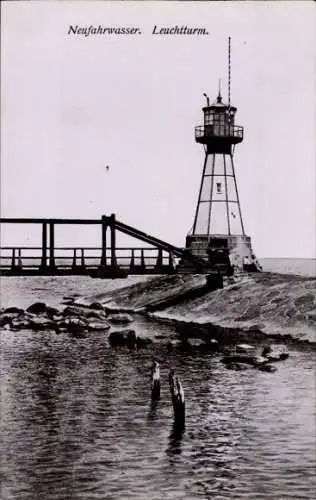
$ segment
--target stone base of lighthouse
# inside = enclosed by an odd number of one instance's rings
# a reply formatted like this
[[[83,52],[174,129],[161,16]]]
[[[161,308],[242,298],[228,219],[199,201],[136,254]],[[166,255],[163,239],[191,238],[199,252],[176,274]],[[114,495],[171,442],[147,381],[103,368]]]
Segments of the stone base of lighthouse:
[[[244,235],[229,235],[225,234],[203,235],[194,234],[196,235],[188,235],[186,238],[186,248],[190,250],[192,254],[204,259],[210,263],[210,267],[215,265],[222,270],[224,274],[226,274],[225,270],[229,264],[229,263],[234,266],[235,271],[243,271],[245,259],[248,259],[250,263],[254,261],[254,256],[251,243],[251,237]],[[192,272],[189,264],[183,261],[179,263],[178,272]]]

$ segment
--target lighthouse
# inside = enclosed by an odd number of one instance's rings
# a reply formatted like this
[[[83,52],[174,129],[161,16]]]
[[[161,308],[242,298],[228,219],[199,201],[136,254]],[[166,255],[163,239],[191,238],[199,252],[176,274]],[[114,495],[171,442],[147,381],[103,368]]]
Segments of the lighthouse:
[[[212,261],[216,263],[221,261],[221,255],[226,254],[237,268],[244,269],[244,262],[251,262],[255,260],[251,245],[251,238],[246,234],[242,214],[235,169],[234,158],[235,147],[243,141],[244,135],[244,130],[242,126],[236,123],[236,116],[237,108],[230,103],[231,57],[231,41],[229,37],[228,54],[228,99],[226,103],[222,99],[220,84],[216,99],[211,103],[208,94],[203,94],[206,101],[202,109],[203,113],[203,125],[195,126],[195,141],[203,146],[205,154],[199,191],[192,230],[186,237],[186,246],[193,254]]]

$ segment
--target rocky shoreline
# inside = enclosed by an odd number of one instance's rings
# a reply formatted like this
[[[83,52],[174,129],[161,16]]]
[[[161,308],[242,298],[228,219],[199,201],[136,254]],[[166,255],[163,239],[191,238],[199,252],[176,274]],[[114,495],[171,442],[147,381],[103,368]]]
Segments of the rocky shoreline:
[[[228,278],[222,290],[208,290],[205,275],[178,275],[159,277],[114,291],[87,297],[78,298],[76,303],[84,305],[94,300],[99,301],[108,312],[120,312],[139,313],[154,321],[175,326],[182,331],[194,330],[203,339],[214,335],[219,341],[224,338],[226,342],[232,339],[247,341],[258,341],[267,339],[297,343],[316,347],[316,308],[315,279],[269,273],[257,273],[259,274]]]
[[[32,304],[25,310],[15,307],[10,307],[5,309],[0,312],[0,327],[4,330],[16,331],[27,330],[42,332],[47,331],[55,332],[57,335],[65,333],[77,338],[85,338],[89,333],[96,332],[109,332],[109,343],[114,346],[123,345],[138,347],[144,347],[151,343],[151,339],[145,339],[137,336],[134,330],[125,327],[133,322],[133,318],[126,314],[107,314],[105,310],[101,304],[95,302],[86,307],[82,307],[69,304],[74,302],[75,298],[67,297],[66,302],[67,306],[62,309],[58,309],[47,305],[43,302],[37,302]],[[110,331],[115,327],[115,331]]]
[[[111,348],[127,348],[128,350],[152,348],[153,356],[175,352],[182,354],[204,353],[225,355],[221,360],[226,368],[238,371],[253,368],[269,372],[275,372],[277,368],[271,363],[284,360],[290,355],[283,350],[276,351],[271,349],[271,343],[264,345],[265,337],[257,332],[252,332],[251,340],[252,344],[241,344],[250,338],[243,332],[222,329],[212,324],[202,325],[171,321],[175,333],[170,337],[156,335],[154,340],[150,338],[139,336],[134,329],[130,328],[130,323],[134,322],[134,317],[125,312],[109,310],[97,301],[87,305],[75,305],[75,297],[67,297],[63,309],[52,308],[43,302],[35,302],[25,310],[15,307],[6,308],[0,312],[0,326],[3,330],[15,331],[28,330],[40,332],[53,332],[57,335],[67,334],[75,338],[85,338],[93,332],[108,335],[107,339]],[[149,315],[144,311],[139,314],[145,315]]]
[[[189,338],[199,339],[205,344],[203,349],[214,349],[214,343],[211,347],[209,342],[215,342],[220,346],[245,342],[256,344],[267,342],[294,343],[300,345],[309,345],[314,348],[316,343],[301,335],[293,335],[292,331],[277,331],[267,333],[261,326],[260,321],[244,322],[240,319],[250,317],[250,295],[260,294],[265,298],[269,293],[273,307],[286,299],[287,288],[294,289],[303,279],[296,277],[289,278],[265,273],[263,276],[232,278],[227,281],[223,290],[209,291],[206,277],[202,275],[175,275],[158,277],[100,294],[85,297],[75,294],[64,298],[62,309],[54,308],[39,302],[31,305],[25,310],[17,308],[8,308],[0,312],[0,327],[9,330],[53,330],[56,334],[69,333],[73,336],[82,337],[93,331],[108,331],[110,340],[113,329],[131,323],[137,313],[149,320],[171,326],[181,340],[187,342]],[[314,280],[306,279],[304,294],[295,298],[296,303],[304,306],[306,310],[300,309],[295,315],[301,319],[303,311],[313,327],[314,316],[310,309],[311,302],[309,290]],[[122,330],[122,344],[148,345],[147,340],[138,340],[135,332]],[[213,315],[215,311],[230,309],[233,304],[235,317],[227,324]],[[282,290],[283,296],[276,295],[275,290]],[[256,302],[252,308],[258,312],[259,306]],[[300,327],[300,323],[292,321],[291,327],[296,324]],[[120,342],[116,334],[116,345]],[[289,324],[292,318],[286,317]]]

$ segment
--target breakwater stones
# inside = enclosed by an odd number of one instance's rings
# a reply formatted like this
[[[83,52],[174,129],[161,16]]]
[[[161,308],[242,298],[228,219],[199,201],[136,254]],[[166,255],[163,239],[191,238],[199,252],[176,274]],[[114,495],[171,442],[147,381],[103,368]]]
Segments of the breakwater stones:
[[[109,338],[109,342],[112,347],[127,347],[131,349],[142,349],[147,347],[152,343],[151,339],[147,338],[143,338],[136,335],[136,332],[132,329],[123,329],[121,330],[117,330],[110,333]]]
[[[36,302],[28,307],[26,311],[31,314],[42,314],[47,312],[47,307],[45,303],[41,302]]]
[[[130,315],[122,313],[118,313],[116,314],[112,314],[107,318],[110,323],[117,324],[127,324],[133,322],[133,318]]]
[[[124,346],[131,347],[135,346],[137,338],[136,335],[135,331],[131,329],[124,329],[126,330],[115,331],[110,333],[109,337],[109,341],[111,345],[115,347],[118,346]]]
[[[43,330],[52,330],[57,333],[70,332],[77,332],[102,330],[106,330],[110,329],[110,325],[107,321],[105,312],[100,310],[92,310],[89,308],[83,308],[76,306],[67,306],[63,311],[49,306],[42,302],[37,302],[29,306],[26,310],[15,308],[8,308],[0,313],[0,326],[6,329],[15,331],[24,329],[40,331]]]
[[[101,304],[94,302],[88,306],[68,305],[61,310],[49,306],[42,302],[37,302],[32,304],[25,310],[16,307],[12,307],[5,309],[0,312],[0,327],[6,330],[18,331],[22,330],[45,331],[52,331],[58,334],[67,333],[76,338],[85,338],[87,333],[92,332],[107,332],[115,325],[116,330],[112,331],[108,338],[109,342],[112,347],[127,347],[130,349],[143,349],[148,347],[152,343],[151,339],[137,336],[134,330],[125,328],[119,329],[119,325],[126,325],[132,322],[133,318],[129,315],[125,314],[112,314],[108,316]]]
[[[237,371],[244,370],[251,367],[257,368],[261,371],[270,372],[274,372],[278,369],[270,363],[286,360],[289,356],[289,353],[284,351],[273,350],[270,345],[263,348],[262,353],[258,355],[254,352],[254,347],[246,344],[240,344],[235,346],[233,351],[220,360],[225,364],[226,368]]]

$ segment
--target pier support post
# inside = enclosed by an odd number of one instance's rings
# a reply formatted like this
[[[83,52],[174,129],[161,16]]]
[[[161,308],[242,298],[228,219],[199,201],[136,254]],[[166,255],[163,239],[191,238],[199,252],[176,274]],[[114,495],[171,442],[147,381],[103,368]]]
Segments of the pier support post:
[[[145,260],[144,249],[141,249],[133,248],[131,251],[131,255],[130,266],[129,268],[131,273],[136,274],[141,274],[146,272],[146,265]],[[136,258],[135,256],[135,252],[137,249],[138,253],[140,249],[140,256],[138,257],[136,254]],[[137,263],[139,258],[139,263],[135,265],[135,259],[136,259]]]
[[[146,269],[145,259],[144,254],[144,249],[141,249],[141,270],[143,273]]]
[[[115,220],[115,214],[111,214],[110,218],[110,222],[111,242],[111,267],[113,268],[117,267],[116,256],[116,239]]]
[[[11,265],[11,271],[14,271],[16,267],[15,260],[15,250],[17,249],[13,248],[12,249]]]
[[[17,267],[20,271],[22,268],[22,255],[20,247],[18,250],[18,256],[17,260],[18,260],[16,268]]]
[[[160,271],[161,271],[163,263],[163,252],[161,248],[159,248],[158,251],[157,262],[156,260],[155,270],[159,272]]]
[[[49,224],[49,268],[50,272],[55,271],[56,267],[55,262],[55,257],[54,252],[55,248],[54,231],[54,224],[55,223],[51,222]]]
[[[42,227],[42,252],[41,261],[40,270],[45,271],[47,268],[47,223],[45,222],[43,222]]]
[[[107,263],[106,246],[106,236],[108,223],[107,222],[107,218],[104,214],[101,219],[102,229],[102,239],[101,256],[100,267],[102,268],[106,267]]]
[[[77,266],[77,250],[78,249],[74,248],[73,259],[72,266],[72,270],[75,270]]]
[[[130,269],[131,272],[133,272],[135,267],[135,261],[134,248],[132,248],[131,251]]]
[[[85,268],[84,249],[82,248],[80,249],[74,248],[73,259],[72,266],[72,270],[77,274],[84,274],[85,272]],[[80,250],[80,263],[78,266],[77,263],[77,250]]]
[[[102,216],[102,242],[101,259],[100,264],[98,268],[89,273],[91,277],[104,278],[108,278],[112,279],[119,278],[123,278],[127,277],[127,273],[123,270],[117,265],[116,256],[116,229],[115,214],[111,214],[111,217]],[[106,232],[109,225],[110,227],[110,265],[107,265],[106,244]]]
[[[84,252],[84,248],[81,248],[81,259],[80,268],[82,273],[84,273],[85,269],[85,263]]]
[[[169,272],[171,273],[175,272],[174,255],[171,251],[169,254],[169,264],[168,262]]]

